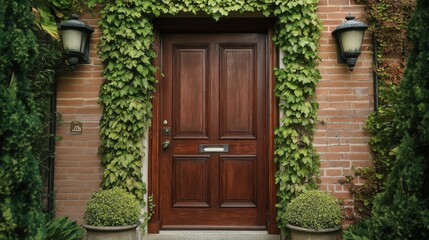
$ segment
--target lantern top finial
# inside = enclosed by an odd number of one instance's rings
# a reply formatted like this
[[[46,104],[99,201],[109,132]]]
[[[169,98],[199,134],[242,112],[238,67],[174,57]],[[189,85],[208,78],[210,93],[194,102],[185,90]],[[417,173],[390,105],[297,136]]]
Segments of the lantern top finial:
[[[364,23],[360,21],[356,20],[355,21],[355,17],[349,13],[349,15],[344,18],[348,21],[346,21],[336,27],[336,29],[331,33],[334,34],[339,31],[341,32],[348,29],[361,29],[365,30],[369,27]]]
[[[348,13],[350,14],[345,17],[345,19],[349,21],[350,20],[356,19],[355,18],[355,17],[351,15],[351,13]]]
[[[84,31],[90,33],[94,32],[94,29],[88,25],[83,22],[79,20],[79,15],[73,13],[69,20],[62,22],[59,25],[59,29],[62,30],[66,30],[71,29]]]

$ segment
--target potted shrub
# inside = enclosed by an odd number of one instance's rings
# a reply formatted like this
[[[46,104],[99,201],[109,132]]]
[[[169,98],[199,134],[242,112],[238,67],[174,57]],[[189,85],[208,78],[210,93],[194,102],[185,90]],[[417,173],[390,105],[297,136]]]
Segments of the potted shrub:
[[[341,213],[336,199],[329,194],[329,193],[316,190],[314,190],[303,193],[289,203],[285,211],[285,215],[287,223],[286,227],[290,230],[291,240],[335,240],[338,233],[341,228]]]
[[[87,231],[86,240],[93,240],[110,239],[121,240],[133,240],[137,239],[137,232],[136,228],[140,225],[139,219],[141,215],[141,207],[138,200],[131,194],[120,188],[114,188],[107,190],[103,190],[93,193],[87,205],[84,217],[85,224],[82,225]]]

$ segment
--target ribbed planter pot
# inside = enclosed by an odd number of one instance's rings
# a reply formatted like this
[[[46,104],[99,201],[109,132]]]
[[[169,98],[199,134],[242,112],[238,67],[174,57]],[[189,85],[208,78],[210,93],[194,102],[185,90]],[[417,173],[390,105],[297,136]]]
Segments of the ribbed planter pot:
[[[86,229],[87,233],[86,236],[86,240],[136,240],[137,238],[137,229],[136,229],[140,224],[141,223],[137,223],[134,225],[121,226],[113,227],[103,227],[87,225],[83,224],[82,226]]]
[[[299,227],[288,224],[286,226],[290,231],[291,239],[294,240],[336,240],[338,234],[342,227],[334,228],[317,230],[304,228]]]

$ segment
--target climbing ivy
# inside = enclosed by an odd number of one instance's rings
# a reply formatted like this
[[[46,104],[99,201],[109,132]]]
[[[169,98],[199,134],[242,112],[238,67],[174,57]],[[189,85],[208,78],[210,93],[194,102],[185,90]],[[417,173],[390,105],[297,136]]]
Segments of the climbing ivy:
[[[261,12],[266,16],[276,17],[278,21],[274,41],[284,54],[282,61],[286,67],[274,69],[277,80],[275,92],[280,101],[280,109],[283,115],[280,126],[275,132],[275,161],[278,167],[276,182],[279,186],[278,196],[279,220],[281,228],[285,225],[284,206],[295,196],[305,189],[315,188],[314,178],[318,173],[319,159],[312,145],[316,121],[316,113],[318,106],[315,100],[315,90],[320,74],[317,67],[318,53],[318,44],[321,28],[316,12],[318,0],[184,0],[130,0],[126,1],[110,0],[92,0],[89,4],[93,6],[99,1],[104,5],[101,15],[102,36],[100,40],[100,55],[106,65],[103,73],[105,82],[100,91],[100,102],[104,107],[103,115],[100,123],[101,133],[101,143],[100,150],[104,167],[103,188],[124,187],[141,199],[146,190],[141,178],[142,141],[146,130],[151,125],[152,109],[151,101],[156,83],[154,76],[157,69],[151,64],[156,56],[153,46],[154,35],[151,20],[162,14],[176,14],[180,12],[197,13],[203,12],[217,19],[228,16],[230,12]]]
[[[275,132],[275,160],[278,166],[276,174],[276,182],[279,186],[278,195],[278,218],[281,229],[285,226],[285,207],[293,198],[304,190],[316,188],[314,178],[319,172],[319,158],[312,144],[316,123],[318,105],[315,100],[315,91],[320,75],[317,65],[318,55],[318,43],[321,29],[321,25],[316,14],[318,0],[309,0],[305,1],[286,1],[275,9],[274,13],[278,19],[278,27],[274,41],[284,53],[283,61],[285,68],[275,69],[276,83],[275,92],[280,102],[279,107],[282,114],[280,121],[280,126]]]
[[[145,187],[142,181],[141,167],[142,152],[142,142],[146,129],[150,126],[152,114],[152,107],[151,100],[155,87],[156,81],[154,77],[156,69],[152,64],[152,60],[157,56],[152,46],[153,38],[152,26],[146,13],[151,5],[149,1],[133,1],[104,1],[104,7],[101,13],[102,18],[100,24],[103,34],[100,40],[100,56],[107,65],[102,73],[106,81],[101,88],[99,96],[100,102],[104,107],[103,115],[100,124],[100,129],[101,140],[100,151],[102,155],[102,162],[105,167],[102,184],[103,188],[109,188],[120,186],[133,193],[138,199],[142,199],[145,192]]]
[[[372,160],[373,166],[357,170],[354,176],[348,176],[340,182],[348,186],[350,191],[354,196],[354,206],[355,214],[345,217],[349,220],[357,220],[370,217],[374,199],[377,194],[383,190],[387,177],[391,171],[392,165],[395,160],[396,150],[401,138],[397,136],[397,132],[395,124],[395,120],[398,114],[395,110],[394,103],[397,101],[399,84],[402,78],[405,67],[405,63],[411,49],[411,44],[410,40],[407,36],[407,24],[416,7],[416,0],[356,0],[356,2],[366,4],[366,16],[369,26],[369,30],[373,35],[376,41],[377,53],[377,65],[374,66],[374,70],[377,75],[379,86],[379,97],[378,95],[379,106],[377,111],[371,114],[365,124],[365,127],[371,135],[369,143],[372,153]],[[365,183],[356,185],[352,179],[356,176],[366,179]]]

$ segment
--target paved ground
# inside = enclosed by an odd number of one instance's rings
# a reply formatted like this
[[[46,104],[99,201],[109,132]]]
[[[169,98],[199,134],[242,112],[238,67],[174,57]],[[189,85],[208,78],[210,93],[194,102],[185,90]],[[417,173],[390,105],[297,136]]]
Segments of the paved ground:
[[[160,234],[150,234],[143,237],[142,240],[280,240],[280,235],[270,235],[265,231],[161,231]]]

